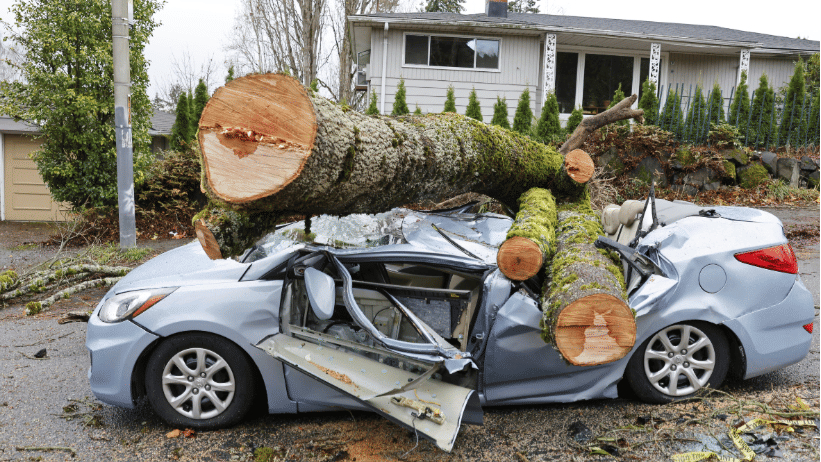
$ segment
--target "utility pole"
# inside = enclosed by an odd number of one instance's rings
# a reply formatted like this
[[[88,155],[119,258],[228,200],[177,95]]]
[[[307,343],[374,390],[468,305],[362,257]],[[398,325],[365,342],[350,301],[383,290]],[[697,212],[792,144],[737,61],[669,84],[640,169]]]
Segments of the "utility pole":
[[[131,86],[130,69],[129,32],[130,23],[133,13],[133,0],[112,0],[113,69],[114,81],[115,127],[116,142],[120,243],[120,248],[132,248],[136,246],[135,201],[133,174],[133,155],[131,121],[130,92]]]

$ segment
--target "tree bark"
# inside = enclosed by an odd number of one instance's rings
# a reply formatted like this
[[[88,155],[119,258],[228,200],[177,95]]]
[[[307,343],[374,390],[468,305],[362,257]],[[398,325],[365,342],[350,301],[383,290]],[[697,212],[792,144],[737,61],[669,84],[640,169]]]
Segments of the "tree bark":
[[[241,227],[265,213],[263,221],[270,221],[271,215],[376,213],[409,203],[430,200],[435,202],[466,192],[486,194],[515,209],[519,196],[532,187],[544,187],[561,196],[576,197],[584,192],[584,176],[576,174],[586,168],[573,163],[593,164],[586,154],[570,158],[571,165],[554,149],[499,127],[487,125],[457,114],[442,114],[393,118],[363,115],[313,95],[295,80],[287,76],[270,74],[241,77],[219,89],[209,101],[201,117],[199,137],[207,186],[214,203],[201,216],[212,226],[204,225],[212,234],[223,232],[209,218],[218,207],[236,213],[232,221]],[[236,255],[240,246],[229,232],[214,236],[222,257]],[[243,245],[265,235],[272,228],[243,231]]]
[[[581,200],[560,206],[556,236],[556,252],[550,263],[543,291],[542,309],[544,314],[541,323],[543,340],[552,344],[569,363],[578,366],[588,366],[612,362],[625,356],[635,343],[636,327],[633,313],[626,301],[625,285],[621,268],[603,252],[595,248],[593,243],[603,232],[596,213],[590,208],[588,197]]]
[[[624,99],[611,108],[597,115],[583,119],[565,143],[560,147],[559,152],[565,156],[572,151],[581,147],[589,136],[596,130],[604,126],[614,122],[631,118],[643,124],[643,109],[631,109],[632,104],[638,99],[637,94]]]
[[[522,195],[519,200],[519,210],[511,227],[508,232],[506,241],[501,245],[497,255],[497,264],[502,273],[510,279],[520,281],[528,279],[536,275],[541,269],[544,264],[553,254],[556,248],[555,231],[557,223],[557,212],[555,199],[550,191],[540,188],[533,188]]]

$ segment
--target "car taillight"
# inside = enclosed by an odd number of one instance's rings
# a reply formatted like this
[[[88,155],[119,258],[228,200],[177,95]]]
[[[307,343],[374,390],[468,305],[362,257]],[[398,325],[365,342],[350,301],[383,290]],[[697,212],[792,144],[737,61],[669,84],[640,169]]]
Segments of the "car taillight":
[[[813,332],[813,323],[810,323],[803,326],[803,327],[808,333],[812,334]]]
[[[743,253],[735,254],[735,258],[744,263],[776,271],[793,274],[797,274],[798,270],[796,258],[793,250],[790,245],[787,243],[782,245]]]

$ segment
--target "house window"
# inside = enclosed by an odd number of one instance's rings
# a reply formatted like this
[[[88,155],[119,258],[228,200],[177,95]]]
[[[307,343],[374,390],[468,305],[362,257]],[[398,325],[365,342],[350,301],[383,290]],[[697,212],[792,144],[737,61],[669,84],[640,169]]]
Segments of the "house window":
[[[616,89],[621,85],[622,90],[626,95],[633,91],[633,74],[634,58],[625,56],[586,54],[585,61],[582,104],[585,112],[593,114],[599,113],[607,109],[611,102]]]
[[[556,77],[555,88],[557,100],[559,105],[560,113],[571,113],[575,107],[577,81],[578,59],[578,53],[558,52],[556,58]]]
[[[407,34],[405,38],[405,64],[418,65],[426,65],[434,67],[462,68],[467,69],[499,69],[499,40],[482,39],[467,37],[414,35]]]

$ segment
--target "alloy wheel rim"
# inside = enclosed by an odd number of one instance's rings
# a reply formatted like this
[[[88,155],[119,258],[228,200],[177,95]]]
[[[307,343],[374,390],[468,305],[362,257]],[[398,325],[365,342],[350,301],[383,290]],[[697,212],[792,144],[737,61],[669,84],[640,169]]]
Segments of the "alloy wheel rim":
[[[707,384],[716,365],[715,348],[707,335],[699,329],[690,325],[674,325],[664,329],[653,336],[648,344],[644,354],[644,369],[646,377],[650,383],[655,389],[668,396],[677,397],[692,394]]]
[[[204,348],[190,348],[179,352],[170,358],[165,367],[162,376],[162,386],[165,397],[168,403],[175,411],[188,418],[199,420],[214,418],[224,412],[233,400],[235,391],[235,380],[234,375],[228,363],[219,354]]]

